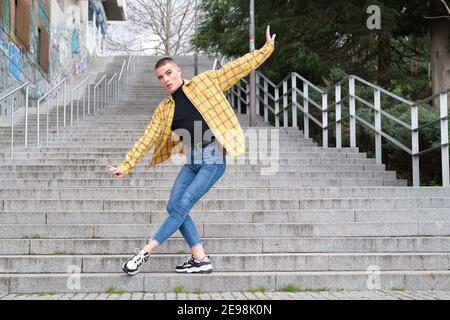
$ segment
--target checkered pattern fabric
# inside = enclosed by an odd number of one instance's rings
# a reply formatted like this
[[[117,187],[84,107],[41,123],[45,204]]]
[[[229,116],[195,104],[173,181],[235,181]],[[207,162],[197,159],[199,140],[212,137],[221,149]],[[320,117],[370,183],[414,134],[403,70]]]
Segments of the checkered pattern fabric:
[[[184,80],[183,89],[186,95],[203,117],[213,134],[224,149],[224,154],[229,154],[235,157],[245,152],[245,136],[233,109],[228,102],[223,92],[227,91],[242,78],[261,65],[271,54],[274,50],[274,45],[267,43],[261,49],[253,51],[227,64],[220,69],[206,71],[189,80]],[[155,111],[149,124],[144,133],[127,153],[123,161],[119,165],[126,175],[147,153],[150,148],[155,148],[152,159],[148,164],[148,168],[168,159],[173,155],[179,153],[184,154],[184,149],[179,136],[171,130],[175,107],[175,102],[170,94],[166,99],[159,104]]]

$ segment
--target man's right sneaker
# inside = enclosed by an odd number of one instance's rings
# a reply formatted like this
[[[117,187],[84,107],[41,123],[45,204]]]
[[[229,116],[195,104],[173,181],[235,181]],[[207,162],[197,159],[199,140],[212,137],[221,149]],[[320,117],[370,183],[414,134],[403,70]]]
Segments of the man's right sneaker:
[[[149,254],[143,250],[141,250],[137,249],[138,253],[134,256],[125,262],[122,266],[122,270],[127,274],[131,276],[136,275],[148,261],[149,259]]]
[[[177,273],[208,273],[208,274],[212,272],[212,266],[211,264],[208,256],[206,256],[200,261],[195,260],[193,256],[192,256],[185,258],[183,262],[179,265],[177,265],[175,269]]]

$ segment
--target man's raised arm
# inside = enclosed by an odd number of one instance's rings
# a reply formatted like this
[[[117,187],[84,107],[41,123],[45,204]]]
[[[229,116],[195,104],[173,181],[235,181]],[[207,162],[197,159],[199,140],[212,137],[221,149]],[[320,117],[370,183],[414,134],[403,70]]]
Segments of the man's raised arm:
[[[276,35],[270,35],[270,25],[266,29],[266,44],[261,49],[253,51],[235,60],[230,62],[218,70],[208,71],[210,78],[218,84],[223,92],[228,90],[242,78],[249,74],[252,70],[256,69],[271,55],[274,50],[275,40]]]

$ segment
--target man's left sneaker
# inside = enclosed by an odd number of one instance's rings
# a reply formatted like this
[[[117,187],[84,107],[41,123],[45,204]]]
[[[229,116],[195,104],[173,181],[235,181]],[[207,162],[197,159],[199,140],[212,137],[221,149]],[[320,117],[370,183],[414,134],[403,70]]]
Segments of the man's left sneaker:
[[[177,273],[190,273],[188,274],[195,273],[208,274],[212,272],[212,266],[211,264],[208,256],[205,256],[202,261],[195,260],[193,256],[192,256],[185,258],[183,262],[179,265],[177,265],[175,269]]]

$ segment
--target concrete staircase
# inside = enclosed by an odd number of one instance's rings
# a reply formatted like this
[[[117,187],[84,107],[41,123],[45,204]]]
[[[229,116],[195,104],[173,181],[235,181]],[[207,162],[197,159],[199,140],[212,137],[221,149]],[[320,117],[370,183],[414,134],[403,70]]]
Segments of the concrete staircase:
[[[135,140],[142,134],[156,105],[165,95],[152,73],[156,57],[147,57],[138,61],[137,71],[124,96],[117,104],[108,107],[97,116],[88,117],[75,128],[65,128],[58,136],[52,135],[49,147],[27,148],[16,147],[15,158],[11,161],[7,141],[0,151],[0,285],[0,292],[8,293],[67,292],[105,292],[111,288],[134,292],[173,292],[176,287],[183,287],[192,292],[197,289],[207,292],[243,291],[262,286],[269,290],[281,290],[289,284],[302,288],[337,290],[400,289],[450,289],[450,188],[408,188],[404,182],[356,148],[326,149],[319,147],[296,128],[271,128],[258,117],[259,130],[279,131],[280,159],[238,161],[227,157],[228,167],[225,174],[191,211],[215,271],[209,275],[177,275],[173,268],[190,252],[179,232],[156,251],[141,273],[131,278],[121,272],[120,264],[145,244],[167,215],[165,208],[172,184],[183,162],[169,160],[149,170],[143,166],[151,157],[151,151],[124,180],[116,178],[105,169],[108,164],[117,165]],[[92,69],[114,73],[120,63],[116,61],[101,61]],[[179,57],[178,62],[184,69],[184,78],[192,77],[193,58]],[[274,175],[261,175],[261,169],[276,164],[279,170]],[[245,132],[248,126],[247,115],[238,115]],[[203,58],[200,70],[208,69],[211,62]],[[254,149],[254,145],[247,144],[247,152]]]

